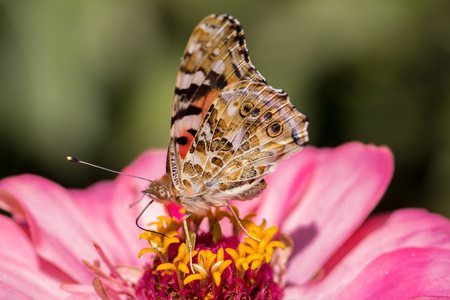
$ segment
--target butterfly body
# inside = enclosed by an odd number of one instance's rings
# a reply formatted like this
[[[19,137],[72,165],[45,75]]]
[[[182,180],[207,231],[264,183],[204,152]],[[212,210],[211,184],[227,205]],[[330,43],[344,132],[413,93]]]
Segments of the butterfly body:
[[[284,91],[272,88],[251,63],[243,34],[242,28],[238,21],[229,15],[211,15],[202,20],[194,30],[184,53],[177,79],[172,109],[171,126],[171,136],[168,149],[166,174],[159,180],[152,182],[144,193],[156,201],[165,204],[172,202],[185,208],[189,214],[203,214],[211,207],[225,206],[230,200],[251,200],[260,194],[266,187],[264,177],[273,171],[280,160],[300,151],[308,141],[307,127],[309,122],[291,103],[288,96]]]

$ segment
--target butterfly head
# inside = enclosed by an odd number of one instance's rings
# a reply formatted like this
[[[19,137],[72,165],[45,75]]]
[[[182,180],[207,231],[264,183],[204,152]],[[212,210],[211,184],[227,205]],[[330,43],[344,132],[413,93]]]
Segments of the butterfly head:
[[[143,194],[149,197],[159,203],[167,203],[171,201],[171,196],[168,177],[165,175],[159,180],[151,182],[148,188],[147,189],[142,191]]]

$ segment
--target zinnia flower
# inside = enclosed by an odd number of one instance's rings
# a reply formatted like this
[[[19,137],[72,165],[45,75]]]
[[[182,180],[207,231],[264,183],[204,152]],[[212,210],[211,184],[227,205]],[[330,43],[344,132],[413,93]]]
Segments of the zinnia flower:
[[[196,233],[195,251],[190,254],[186,249],[178,218],[170,218],[162,205],[154,204],[145,212],[140,224],[153,223],[164,236],[142,231],[135,226],[135,218],[143,207],[139,205],[128,211],[124,210],[124,206],[138,199],[148,183],[121,175],[112,181],[103,181],[85,189],[66,189],[44,178],[33,175],[14,176],[0,180],[0,207],[11,213],[11,218],[0,215],[0,299],[95,299],[194,298],[215,299],[248,297],[298,299],[406,299],[422,297],[450,297],[450,223],[446,218],[418,209],[403,209],[366,218],[381,198],[393,174],[393,158],[388,148],[349,143],[334,149],[318,149],[311,147],[281,163],[275,172],[267,177],[268,188],[259,198],[245,202],[234,202],[244,225],[261,243],[241,234],[226,209],[213,210],[206,216],[207,222],[196,216],[190,218],[191,229]],[[147,151],[123,172],[152,179],[159,178],[165,170],[165,151]],[[176,217],[181,213],[172,209]]]

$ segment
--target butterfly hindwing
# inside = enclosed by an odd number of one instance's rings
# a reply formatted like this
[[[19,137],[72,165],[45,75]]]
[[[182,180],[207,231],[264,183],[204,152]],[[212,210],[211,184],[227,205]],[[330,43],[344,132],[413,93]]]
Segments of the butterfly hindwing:
[[[265,83],[265,79],[251,63],[248,53],[242,27],[236,19],[228,15],[209,15],[198,24],[190,38],[184,53],[177,78],[171,117],[171,137],[168,152],[167,170],[172,176],[175,187],[179,188],[179,170],[182,161],[185,157],[195,135],[210,104],[225,87],[238,81],[245,80]]]
[[[229,199],[246,200],[253,198],[265,188],[263,177],[273,171],[278,161],[300,150],[309,141],[306,129],[308,124],[306,117],[297,111],[290,102],[287,94],[280,90],[276,90],[266,84],[256,82],[242,81],[235,84],[225,87],[209,108],[185,159],[183,166],[182,179],[188,190],[184,193],[195,194],[206,193],[217,202]]]

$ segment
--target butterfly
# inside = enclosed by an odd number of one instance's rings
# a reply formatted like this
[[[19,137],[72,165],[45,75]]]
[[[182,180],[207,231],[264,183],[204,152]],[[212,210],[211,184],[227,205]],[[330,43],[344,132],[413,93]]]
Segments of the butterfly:
[[[235,217],[239,221],[229,204],[229,200],[250,200],[258,196],[267,186],[264,177],[273,171],[281,160],[301,150],[308,141],[308,120],[291,103],[285,91],[272,88],[251,63],[242,27],[236,19],[229,15],[210,15],[203,19],[195,28],[186,46],[177,78],[171,114],[170,140],[167,153],[166,174],[158,180],[151,182],[149,187],[142,192],[154,201],[164,204],[174,203],[185,208],[187,213],[183,219],[187,233],[186,218],[193,214],[204,214],[212,207],[228,206]]]

